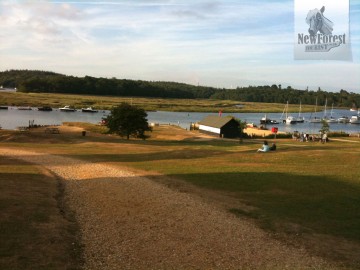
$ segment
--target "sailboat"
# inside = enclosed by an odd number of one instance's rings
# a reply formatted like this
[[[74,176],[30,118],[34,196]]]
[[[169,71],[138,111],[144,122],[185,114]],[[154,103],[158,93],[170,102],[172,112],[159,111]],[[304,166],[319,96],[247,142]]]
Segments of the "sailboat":
[[[308,122],[313,123],[320,123],[321,121],[321,119],[316,116],[317,110],[317,97],[316,100],[315,109],[314,116],[315,114],[314,118],[310,119],[310,121]]]
[[[286,104],[283,112],[281,118],[282,118],[285,112],[285,119],[282,120],[283,123],[288,124],[295,124],[297,123],[294,117],[290,115],[288,115],[288,102],[287,100],[287,104]]]
[[[304,123],[304,119],[305,121],[304,117],[301,116],[301,100],[300,103],[299,114],[297,118],[294,118],[297,124],[298,123]]]
[[[326,120],[325,118],[326,122],[331,123],[337,123],[338,121],[332,116],[333,114],[333,104],[332,102],[332,107],[331,111],[330,118],[326,118]]]

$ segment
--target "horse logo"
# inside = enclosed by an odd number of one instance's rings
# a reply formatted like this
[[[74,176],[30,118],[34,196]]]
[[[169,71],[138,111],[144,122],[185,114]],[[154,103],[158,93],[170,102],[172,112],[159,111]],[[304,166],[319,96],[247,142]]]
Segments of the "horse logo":
[[[319,32],[324,35],[331,35],[333,30],[333,22],[326,18],[323,14],[325,10],[325,6],[323,6],[320,10],[316,9],[310,10],[307,15],[306,19],[306,23],[310,26],[308,30],[309,34],[312,36],[314,36]]]

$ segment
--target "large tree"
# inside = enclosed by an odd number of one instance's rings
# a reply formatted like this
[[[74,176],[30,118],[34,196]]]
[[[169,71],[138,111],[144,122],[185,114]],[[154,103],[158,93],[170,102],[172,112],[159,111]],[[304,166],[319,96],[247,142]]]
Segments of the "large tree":
[[[115,133],[121,136],[125,136],[128,140],[132,136],[139,138],[146,139],[145,132],[151,130],[149,126],[146,118],[147,114],[143,109],[136,106],[133,106],[127,103],[122,103],[112,109],[110,115],[105,119],[110,133]]]

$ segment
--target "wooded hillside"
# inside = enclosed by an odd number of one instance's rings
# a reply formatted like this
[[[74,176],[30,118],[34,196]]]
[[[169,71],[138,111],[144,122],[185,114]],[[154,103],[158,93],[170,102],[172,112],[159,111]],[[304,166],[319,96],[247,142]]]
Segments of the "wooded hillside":
[[[337,107],[351,107],[360,105],[360,94],[352,93],[342,89],[336,93],[323,91],[319,88],[317,91],[305,90],[298,90],[291,87],[283,88],[279,85],[251,86],[232,89],[224,89],[202,86],[196,86],[182,83],[170,82],[163,82],[107,78],[97,78],[88,76],[82,77],[69,76],[52,72],[45,71],[23,70],[9,70],[0,73],[0,85],[13,88],[16,87],[18,91],[25,92],[62,93],[66,93],[96,95],[107,95],[124,96],[145,97],[182,98],[195,99],[193,98],[211,99],[234,100],[248,102],[285,103],[288,101],[291,104],[305,104],[314,105],[316,101],[318,105],[323,105],[326,99],[329,106],[332,104]]]

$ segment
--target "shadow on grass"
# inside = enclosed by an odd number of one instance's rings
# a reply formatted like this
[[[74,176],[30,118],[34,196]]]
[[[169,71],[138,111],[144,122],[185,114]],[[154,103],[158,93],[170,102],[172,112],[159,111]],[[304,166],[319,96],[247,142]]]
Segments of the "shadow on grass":
[[[82,264],[82,248],[78,239],[80,236],[80,231],[76,222],[72,215],[63,204],[63,194],[55,177],[45,174],[27,163],[19,160],[11,159],[1,156],[0,161],[0,235],[1,242],[0,249],[0,269],[75,269],[80,269]]]
[[[356,186],[330,177],[308,176],[295,175],[280,173],[227,173],[171,175],[174,177],[185,180],[197,186],[209,189],[229,192],[249,206],[254,210],[234,209],[230,209],[234,213],[254,218],[260,222],[265,229],[276,230],[279,224],[284,223],[292,223],[301,225],[303,229],[316,233],[346,238],[360,243],[360,186]]]
[[[195,151],[190,149],[183,149],[181,150],[176,150],[162,151],[150,153],[138,153],[100,154],[96,154],[92,156],[84,155],[85,156],[77,155],[69,155],[69,157],[75,158],[79,158],[92,161],[96,160],[96,162],[113,162],[111,161],[120,162],[144,162],[162,160],[186,160],[210,157],[220,155],[224,156],[227,153],[222,151],[206,150],[199,150]]]

